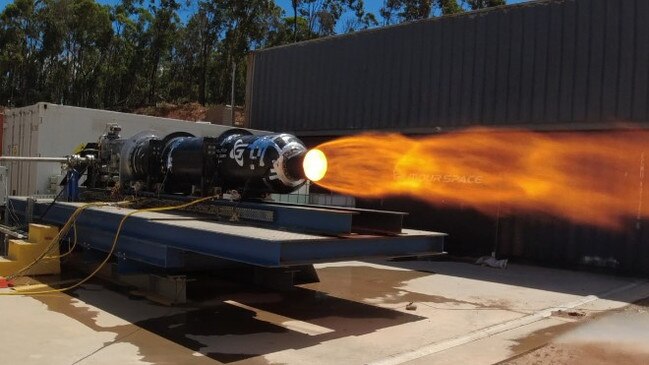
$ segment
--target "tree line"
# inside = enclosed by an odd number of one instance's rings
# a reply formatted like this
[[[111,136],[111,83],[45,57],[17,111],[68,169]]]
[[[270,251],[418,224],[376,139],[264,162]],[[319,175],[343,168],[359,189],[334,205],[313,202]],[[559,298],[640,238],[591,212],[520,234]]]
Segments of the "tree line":
[[[204,105],[228,102],[230,98],[231,81],[234,74],[236,100],[243,101],[245,90],[246,56],[249,51],[369,28],[500,5],[506,0],[385,0],[378,14],[367,12],[363,0],[292,0],[290,9],[284,10],[271,0],[122,0],[111,6],[101,4],[94,0],[16,0],[6,6],[0,15],[0,104],[19,107],[41,101],[88,107],[128,111],[138,107],[164,102],[177,103],[198,102]]]

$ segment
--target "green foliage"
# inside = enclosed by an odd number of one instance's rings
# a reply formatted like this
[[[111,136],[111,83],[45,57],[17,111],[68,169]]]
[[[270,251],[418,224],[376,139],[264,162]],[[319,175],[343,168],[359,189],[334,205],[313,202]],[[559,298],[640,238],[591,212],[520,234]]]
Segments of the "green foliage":
[[[267,45],[269,47],[292,43],[295,39],[304,40],[310,40],[318,37],[318,35],[309,28],[307,20],[302,17],[287,17],[277,21],[277,22],[268,34],[268,40]]]
[[[467,4],[471,10],[476,10],[485,8],[498,6],[505,5],[507,1],[503,0],[464,0]]]
[[[460,13],[466,10],[476,10],[505,4],[505,0],[386,0],[383,7],[380,9],[380,13],[384,20],[384,24],[390,24],[407,21],[411,21],[428,18],[437,15],[447,15]]]
[[[341,32],[351,32],[379,25],[375,15],[366,12],[363,0],[293,0],[291,10],[285,12],[272,0],[122,0],[114,6],[99,5],[95,0],[13,0],[0,14],[0,104],[19,106],[45,101],[90,107],[127,110],[163,102],[179,103],[197,101],[202,104],[229,102],[232,74],[235,67],[235,98],[240,103],[244,100],[247,55],[251,50],[312,39]],[[385,23],[411,20],[504,4],[504,0],[387,0],[381,12]],[[182,20],[178,11],[188,6],[194,11]]]
[[[343,30],[346,32],[369,28],[378,24],[373,14],[365,13],[363,0],[293,0],[293,20],[292,24],[300,24],[296,19],[300,18],[305,22],[307,35],[326,36],[336,34],[336,28],[340,21],[344,20]],[[296,40],[306,40],[295,33],[296,29],[294,28],[294,35]],[[349,11],[350,15],[347,19],[342,19],[343,15]]]

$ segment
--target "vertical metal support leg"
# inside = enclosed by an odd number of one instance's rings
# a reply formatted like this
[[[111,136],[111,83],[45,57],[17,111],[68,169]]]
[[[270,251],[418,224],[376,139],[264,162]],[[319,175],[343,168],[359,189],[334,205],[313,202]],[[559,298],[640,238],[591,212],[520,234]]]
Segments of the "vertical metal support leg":
[[[33,221],[33,217],[34,205],[36,201],[36,199],[30,197],[26,199],[26,205],[25,218],[26,224],[32,223]]]
[[[303,265],[301,266],[297,266],[281,268],[274,268],[254,267],[254,284],[267,288],[275,290],[290,290],[294,289],[295,285],[310,283],[319,282],[319,278],[313,265]]]
[[[0,166],[0,206],[6,206],[7,202],[8,184],[8,168],[5,166]]]
[[[9,208],[7,202],[8,180],[7,182],[8,168],[5,166],[0,166],[0,206],[4,207],[4,226],[10,226],[9,212]],[[4,256],[7,255],[8,243],[8,237],[5,233],[2,237],[2,247],[0,247],[0,255]]]
[[[79,183],[80,173],[73,169],[70,169],[67,174],[67,201],[71,202],[78,201],[79,193]]]

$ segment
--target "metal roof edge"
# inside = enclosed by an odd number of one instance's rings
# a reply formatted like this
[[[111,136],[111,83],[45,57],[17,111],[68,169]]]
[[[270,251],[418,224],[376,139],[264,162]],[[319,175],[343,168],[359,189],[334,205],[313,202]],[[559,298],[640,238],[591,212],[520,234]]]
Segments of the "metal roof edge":
[[[331,35],[292,43],[260,49],[250,51],[249,54],[256,54],[274,51],[280,49],[292,47],[297,47],[306,46],[317,43],[322,42],[322,43],[343,38],[349,38],[360,35],[365,35],[370,33],[383,31],[403,27],[412,26],[416,24],[441,21],[452,18],[477,16],[499,11],[511,10],[548,4],[553,3],[562,3],[572,0],[533,0],[520,3],[503,5],[476,10],[472,10],[460,13],[439,16],[405,22],[396,24],[392,24],[378,27],[360,30],[349,33]]]

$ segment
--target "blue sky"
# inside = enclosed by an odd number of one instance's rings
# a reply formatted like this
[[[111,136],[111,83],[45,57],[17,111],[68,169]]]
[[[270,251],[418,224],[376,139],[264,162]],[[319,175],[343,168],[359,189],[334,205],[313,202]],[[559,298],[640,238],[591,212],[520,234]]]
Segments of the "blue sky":
[[[373,13],[378,16],[378,11],[382,6],[385,0],[364,0],[365,4],[366,10]],[[277,4],[289,12],[291,12],[291,0],[275,0]],[[181,12],[181,17],[186,17],[194,11],[191,9],[184,8]],[[112,5],[120,1],[118,0],[96,0],[100,3]],[[8,4],[12,2],[11,0],[0,0],[0,12]],[[507,3],[510,4],[523,2],[528,0],[508,0]]]

